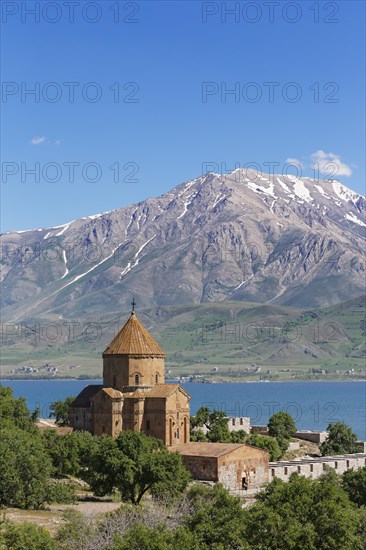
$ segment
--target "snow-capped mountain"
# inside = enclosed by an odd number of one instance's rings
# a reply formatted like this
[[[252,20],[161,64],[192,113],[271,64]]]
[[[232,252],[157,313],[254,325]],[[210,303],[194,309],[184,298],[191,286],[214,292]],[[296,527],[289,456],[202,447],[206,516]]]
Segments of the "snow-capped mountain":
[[[243,300],[312,307],[333,304],[364,293],[365,277],[364,248],[366,222],[365,218],[366,200],[335,180],[331,181],[278,175],[271,176],[240,168],[227,175],[209,173],[181,184],[162,196],[108,212],[79,219],[57,227],[7,233],[2,235],[1,289],[3,321],[62,315],[69,317],[105,314],[129,310],[132,294],[140,308],[175,304],[230,300]]]

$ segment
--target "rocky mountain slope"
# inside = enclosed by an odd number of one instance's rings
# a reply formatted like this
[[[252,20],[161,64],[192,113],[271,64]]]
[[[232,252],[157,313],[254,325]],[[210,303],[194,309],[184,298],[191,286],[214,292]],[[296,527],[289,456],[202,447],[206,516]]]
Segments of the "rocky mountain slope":
[[[331,181],[258,174],[254,171],[239,169],[227,175],[209,173],[181,184],[164,195],[109,212],[76,220],[58,227],[2,234],[1,288],[3,322],[18,322],[40,318],[44,319],[101,317],[105,315],[129,310],[132,295],[136,299],[139,309],[180,304],[241,300],[309,308],[330,305],[358,296],[364,292],[365,278],[364,246],[366,200],[335,180]]]

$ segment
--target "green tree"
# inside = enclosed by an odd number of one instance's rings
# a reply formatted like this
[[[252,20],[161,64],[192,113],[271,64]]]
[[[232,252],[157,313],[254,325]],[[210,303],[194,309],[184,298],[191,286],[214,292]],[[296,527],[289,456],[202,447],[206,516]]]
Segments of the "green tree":
[[[200,407],[197,411],[195,415],[191,416],[190,422],[191,428],[194,428],[206,426],[206,428],[209,428],[210,411],[208,407]]]
[[[289,441],[292,436],[296,433],[296,426],[294,421],[292,417],[289,413],[280,411],[271,416],[268,423],[268,436],[275,437],[281,450],[282,454],[288,449]]]
[[[228,417],[224,411],[214,410],[211,413],[207,407],[201,407],[194,416],[191,417],[191,432],[193,441],[202,440],[202,435],[200,434],[196,437],[197,428],[201,428],[205,427],[207,429],[206,440],[213,442],[231,442],[231,434],[228,427]]]
[[[45,448],[52,462],[52,474],[58,477],[62,477],[70,475],[75,476],[80,475],[85,463],[86,458],[91,449],[95,444],[95,440],[91,434],[87,432],[76,431],[66,435],[58,435],[55,429],[44,430],[42,437]]]
[[[358,550],[365,550],[366,531],[366,507],[362,505],[362,507],[358,509],[358,514],[359,524],[357,533],[360,543],[355,548]]]
[[[337,475],[332,471],[318,480],[314,480],[295,474],[291,475],[288,483],[275,478],[258,497],[258,503],[245,511],[244,528],[244,536],[250,543],[253,549],[271,548],[271,550],[282,550],[304,548],[308,550],[331,550],[335,549],[350,550],[354,548],[361,548],[360,529],[361,520],[358,512],[349,500],[347,494],[342,489]]]
[[[32,414],[27,407],[25,398],[21,397],[17,398],[13,397],[13,392],[11,388],[0,384],[0,419],[2,428],[6,425],[13,424],[17,427],[26,430],[35,432],[36,430],[34,424],[37,419],[38,409]]]
[[[15,427],[0,430],[1,451],[0,472],[0,505],[11,506],[15,506],[23,508],[38,508],[42,506],[47,498],[47,490],[51,468],[50,460],[46,453],[40,436],[25,431]]]
[[[195,442],[203,442],[207,441],[207,437],[203,430],[201,429],[194,429],[196,430],[191,430],[190,437],[190,441]]]
[[[232,431],[231,434],[231,442],[234,443],[246,443],[248,438],[248,434],[243,430],[238,430],[236,431]]]
[[[287,440],[294,436],[297,430],[295,423],[292,417],[289,413],[280,411],[271,416],[268,423],[268,434],[273,437],[277,438],[283,438]]]
[[[199,544],[199,548],[213,548],[217,549],[232,548],[248,549],[252,547],[243,539],[243,518],[242,501],[238,498],[231,496],[220,484],[216,484],[212,489],[207,487],[199,488],[193,488],[188,494],[194,508],[194,514],[187,519],[187,526],[194,535]]]
[[[352,469],[347,471],[342,475],[342,479],[341,484],[343,488],[347,493],[351,501],[355,503],[358,506],[366,506],[366,466],[357,470]]]
[[[245,442],[256,447],[263,449],[269,452],[270,457],[270,461],[276,461],[280,459],[282,455],[282,451],[277,441],[274,437],[262,435],[254,433],[247,437]]]
[[[218,411],[214,410],[210,415],[209,420],[209,431],[207,435],[209,442],[231,442],[231,434],[228,427],[228,417],[224,411]]]
[[[49,418],[55,418],[56,424],[59,426],[70,426],[69,414],[69,410],[72,403],[75,399],[75,396],[70,396],[63,400],[58,400],[51,403],[50,407],[50,411]]]
[[[46,499],[48,503],[61,503],[72,504],[76,502],[76,496],[75,492],[76,486],[74,483],[62,481],[50,480],[47,486],[47,495]]]
[[[17,525],[12,524],[4,521],[0,527],[0,548],[15,550],[55,550],[55,544],[51,536],[47,530],[34,524],[34,523],[27,522]]]
[[[357,440],[357,435],[353,433],[352,429],[342,422],[337,422],[328,424],[327,430],[329,434],[327,438],[320,446],[321,455],[336,455],[359,452],[356,444]]]
[[[56,430],[50,429],[43,432],[42,436],[43,442],[47,453],[52,461],[52,474],[57,477],[63,477],[69,475],[77,475],[79,468],[79,459],[78,448],[74,443],[74,439],[67,436],[62,436],[57,434]]]
[[[296,550],[304,549],[309,550],[317,550],[314,546],[313,542],[314,538],[314,528],[312,524],[308,524],[304,527],[300,520],[272,508],[263,503],[258,503],[251,508],[251,513],[245,513],[245,519],[243,523],[244,536],[249,543],[252,550],[287,550],[291,549]]]
[[[119,490],[123,501],[130,501],[134,504],[139,504],[144,494],[149,491],[154,495],[161,495],[174,496],[180,494],[186,486],[191,477],[183,465],[181,455],[176,452],[170,452],[161,441],[141,433],[123,430],[115,440],[108,436],[99,437],[96,447],[91,452],[89,462],[89,469],[85,475],[93,490],[97,495],[104,495],[112,492],[115,488]]]

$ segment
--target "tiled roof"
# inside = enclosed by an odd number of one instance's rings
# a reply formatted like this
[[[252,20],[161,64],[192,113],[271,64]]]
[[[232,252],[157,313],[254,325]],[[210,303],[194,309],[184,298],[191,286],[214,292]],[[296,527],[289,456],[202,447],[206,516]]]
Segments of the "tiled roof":
[[[183,388],[178,384],[157,384],[147,393],[147,397],[150,398],[163,398],[168,397],[173,393],[179,389],[185,394],[189,397],[190,397],[189,393]]]
[[[131,316],[120,331],[112,341],[102,355],[127,355],[158,356],[162,357],[166,354],[145,328],[137,317],[133,311]]]
[[[136,390],[134,391],[129,393],[125,393],[124,396],[124,398],[144,398],[148,395],[147,394],[140,390]]]
[[[242,447],[248,447],[244,444],[217,443],[195,442],[191,442],[189,443],[183,444],[176,447],[172,448],[173,451],[177,451],[181,454],[187,456],[217,457],[225,455]]]
[[[71,405],[71,407],[80,407],[85,408],[90,407],[90,402],[91,398],[95,396],[103,386],[101,385],[88,385],[82,390],[76,398]]]
[[[122,392],[120,392],[120,391],[110,387],[106,387],[105,389],[104,387],[101,391],[105,392],[106,394],[113,398],[122,398],[123,396]]]

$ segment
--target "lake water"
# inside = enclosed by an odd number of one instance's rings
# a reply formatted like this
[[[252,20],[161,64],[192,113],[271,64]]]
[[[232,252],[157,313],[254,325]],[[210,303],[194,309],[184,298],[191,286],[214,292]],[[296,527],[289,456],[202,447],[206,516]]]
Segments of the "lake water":
[[[226,383],[214,384],[186,383],[181,385],[191,394],[191,411],[192,415],[202,405],[226,411],[229,416],[250,416],[252,424],[266,424],[272,414],[281,410],[288,411],[295,419],[298,429],[324,430],[330,422],[343,421],[350,426],[360,439],[366,440],[366,382],[273,382],[253,383]],[[9,381],[4,380],[0,382],[12,388],[16,397],[25,396],[29,409],[33,410],[38,406],[41,410],[41,416],[45,418],[49,416],[49,406],[53,401],[77,394],[88,384],[101,384],[100,380],[25,380]]]

